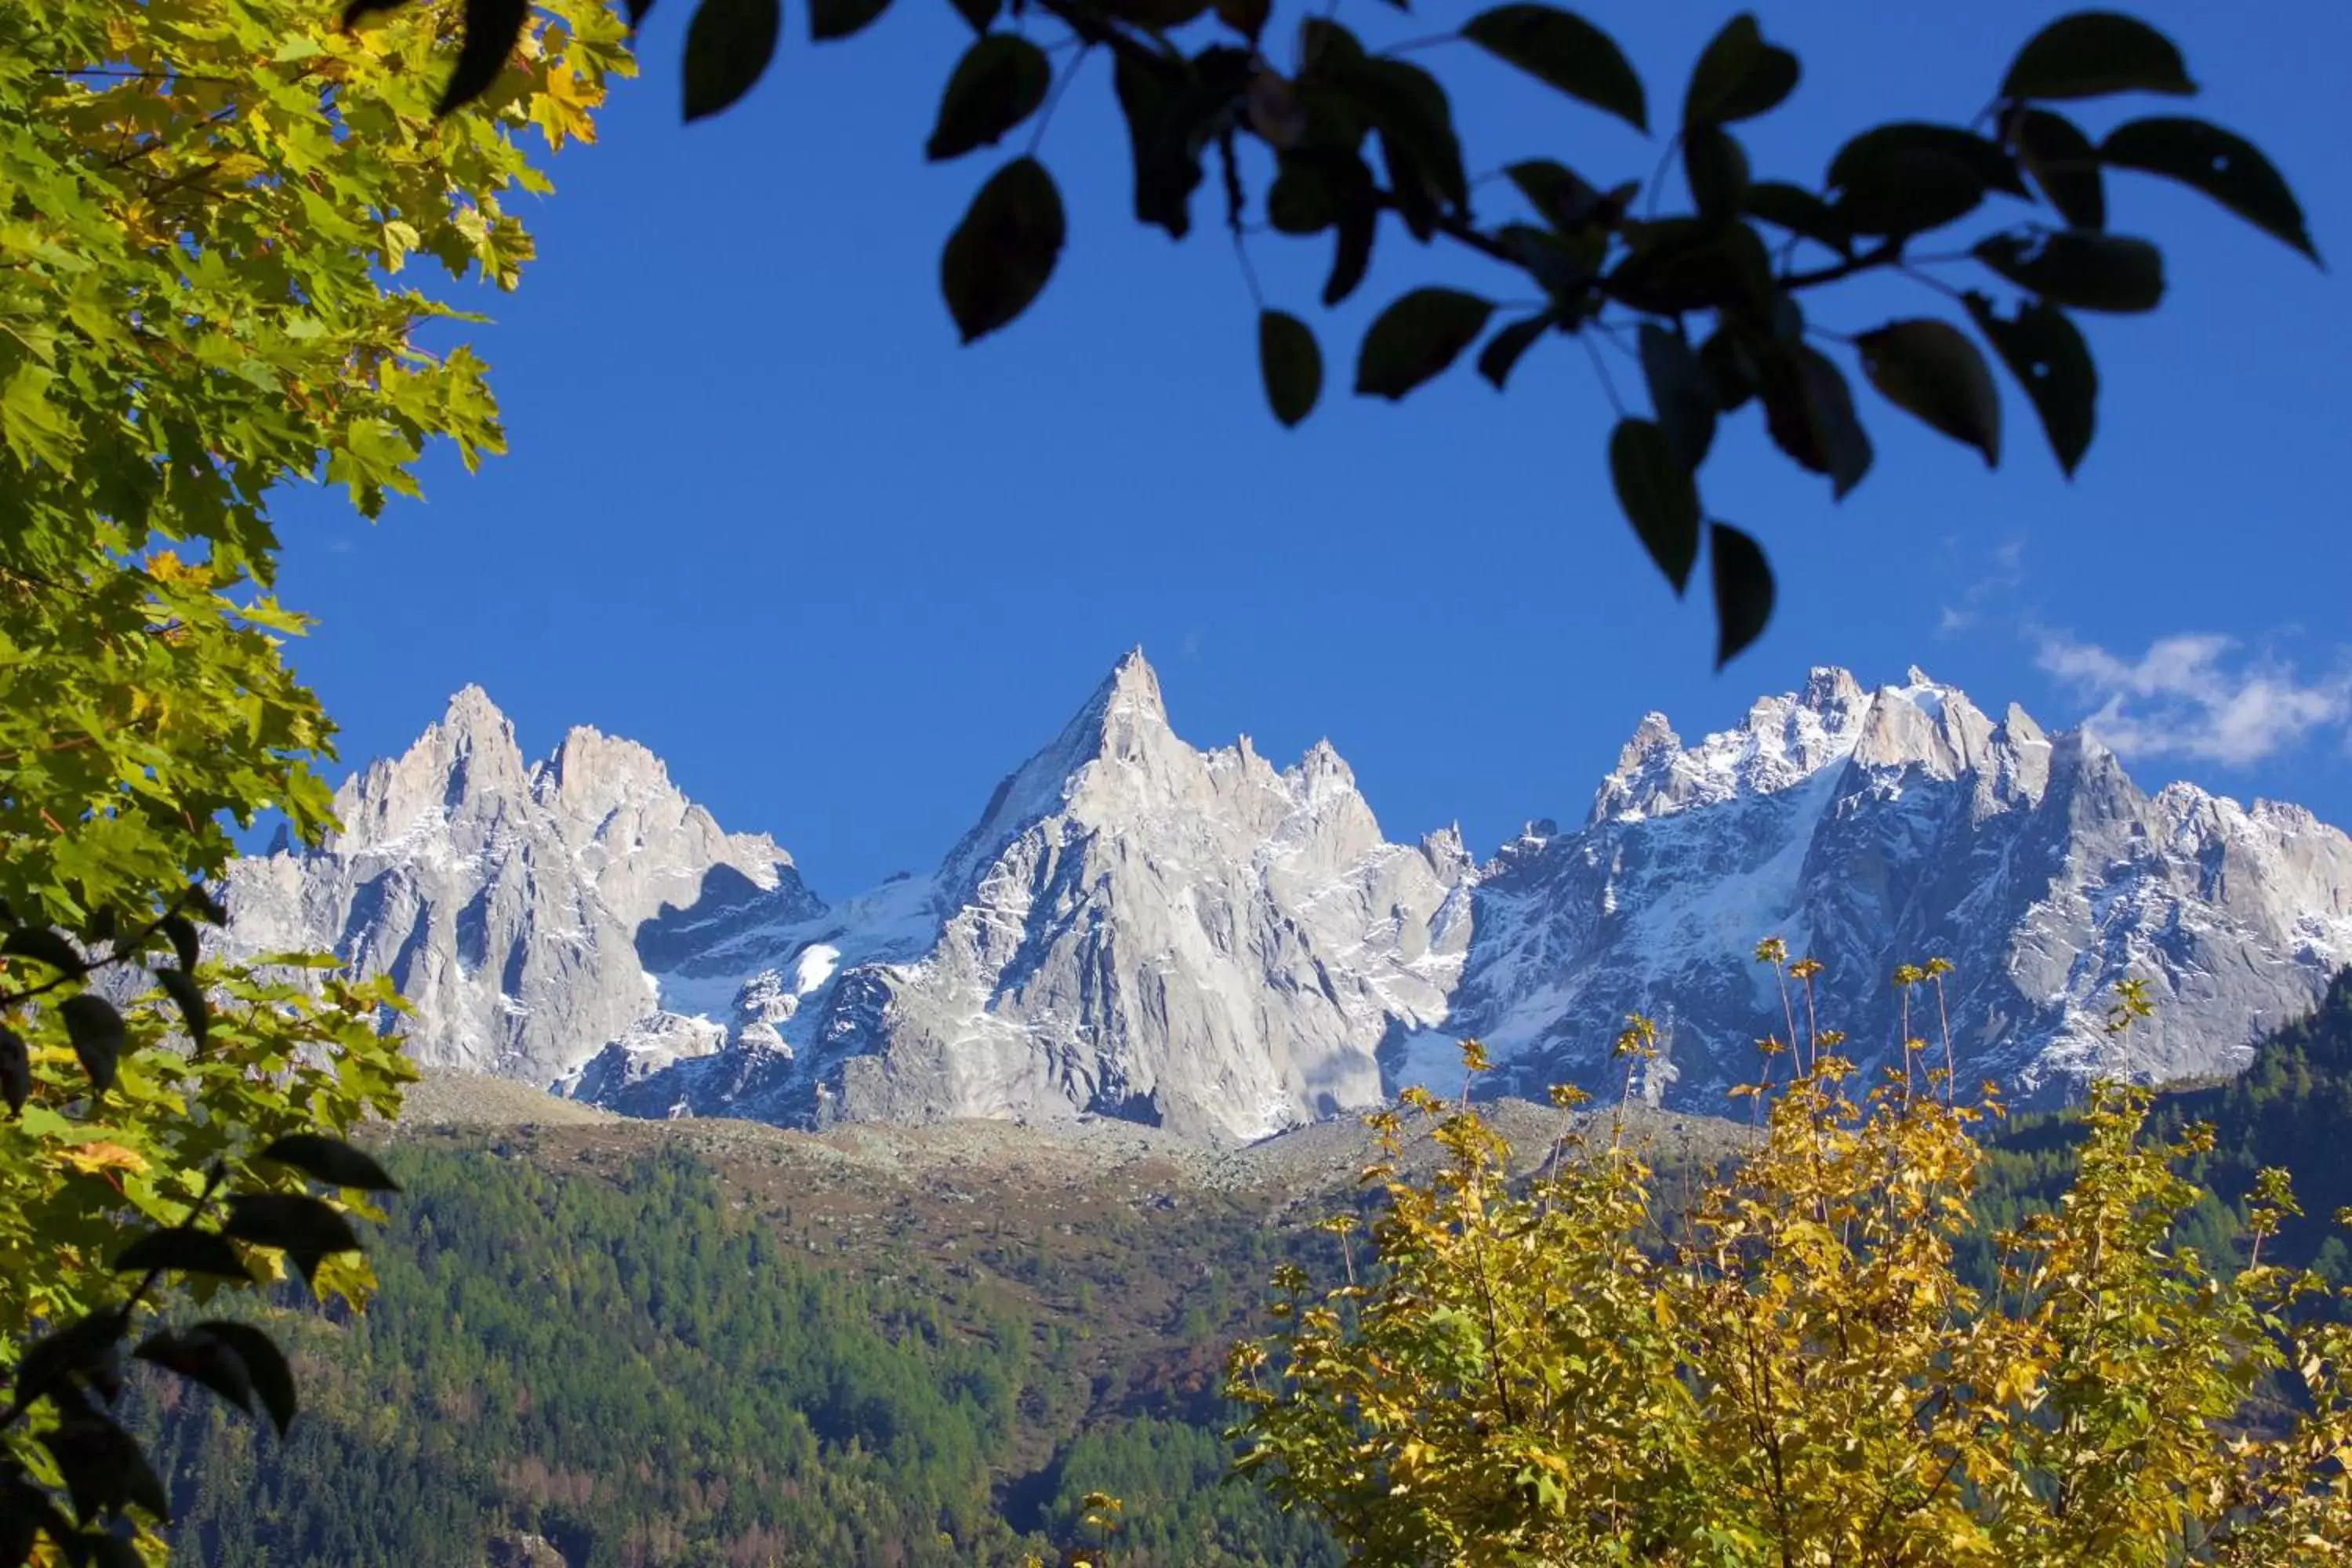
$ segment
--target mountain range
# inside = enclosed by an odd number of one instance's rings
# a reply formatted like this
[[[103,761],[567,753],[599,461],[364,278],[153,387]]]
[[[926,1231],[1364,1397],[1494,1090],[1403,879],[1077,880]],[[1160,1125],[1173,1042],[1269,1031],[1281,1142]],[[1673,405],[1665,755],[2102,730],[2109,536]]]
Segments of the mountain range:
[[[1997,720],[1921,672],[1870,691],[1843,669],[1815,669],[1801,691],[1759,699],[1738,727],[1686,744],[1659,713],[1643,717],[1580,826],[1539,819],[1482,861],[1450,827],[1407,845],[1386,838],[1347,764],[1326,742],[1278,768],[1247,741],[1203,752],[1174,733],[1155,673],[1138,650],[1123,658],[1055,738],[1010,773],[935,870],[828,904],[770,837],[725,832],[645,748],[583,728],[533,763],[488,694],[469,687],[402,757],[376,762],[342,784],[329,840],[240,861],[228,886],[233,942],[248,952],[329,948],[365,973],[388,973],[415,1004],[407,1047],[424,1064],[500,1074],[638,1116],[736,1115],[794,1126],[860,1120],[1127,1118],[1206,1141],[1246,1141],[1382,1100],[1409,1080],[1458,1089],[1462,1037],[1486,1042],[1496,1089],[1530,1095],[1557,1080],[1622,1093],[1612,1043],[1628,1013],[1655,1019],[1662,1050],[1633,1085],[1653,1104],[1718,1111],[1795,1012],[1754,950],[1769,936],[1822,963],[1813,1004],[1866,1067],[1900,1060],[1904,1001],[1887,982],[1896,965],[1940,955],[1954,965],[1940,1003],[1964,1079],[1997,1079],[2028,1100],[2056,1100],[2095,1072],[2168,1081],[2236,1072],[2259,1036],[2310,1008],[2352,953],[2352,840],[2293,805],[2240,803],[2179,783],[2147,795],[2090,734],[2045,731],[2013,704]],[[2118,1041],[2102,1027],[2117,979],[2144,980],[2157,1011]],[[1918,994],[1908,1032],[1941,1036],[1935,998]]]

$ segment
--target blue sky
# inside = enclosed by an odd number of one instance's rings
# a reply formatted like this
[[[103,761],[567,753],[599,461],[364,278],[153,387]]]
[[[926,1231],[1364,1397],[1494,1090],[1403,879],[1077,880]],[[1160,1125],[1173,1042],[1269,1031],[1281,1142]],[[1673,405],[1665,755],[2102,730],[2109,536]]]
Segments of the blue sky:
[[[1004,335],[960,350],[936,290],[937,247],[996,154],[931,167],[920,156],[936,94],[967,35],[947,6],[907,2],[848,44],[811,47],[798,0],[768,80],[729,114],[681,128],[676,77],[685,0],[662,0],[645,38],[646,76],[619,89],[597,144],[555,159],[556,195],[524,206],[542,258],[470,338],[491,363],[514,449],[471,479],[446,459],[428,467],[427,499],[363,525],[329,491],[286,497],[284,596],[320,621],[295,658],[342,724],[347,762],[403,746],[460,684],[482,682],[539,750],[576,721],[645,741],[728,826],[772,831],[829,897],[932,861],[1131,644],[1158,665],[1179,732],[1203,745],[1245,731],[1277,759],[1331,737],[1394,837],[1457,821],[1481,852],[1531,816],[1577,819],[1634,721],[1654,707],[1696,735],[1829,662],[1881,683],[1917,663],[1995,711],[2015,700],[2053,726],[2101,712],[2145,785],[2183,776],[2231,794],[2284,796],[2352,825],[2346,465],[2352,397],[2352,290],[2191,193],[2114,175],[2108,224],[2165,244],[2170,294],[2154,318],[2085,318],[2105,381],[2099,440],[2071,486],[2013,394],[2000,471],[1859,391],[1880,460],[1843,505],[1769,448],[1752,411],[1729,424],[1702,479],[1712,509],[1764,541],[1782,580],[1773,630],[1718,678],[1705,595],[1675,602],[1618,517],[1601,458],[1610,409],[1577,345],[1547,339],[1500,397],[1463,365],[1399,406],[1344,395],[1354,341],[1379,304],[1423,281],[1507,289],[1476,267],[1386,237],[1370,281],[1336,319],[1315,307],[1324,244],[1266,239],[1255,251],[1268,296],[1316,321],[1335,386],[1306,426],[1285,434],[1261,403],[1248,293],[1204,195],[1188,242],[1135,226],[1108,70],[1092,61],[1054,119],[1043,150],[1070,204],[1072,242],[1039,305]],[[1813,183],[1845,134],[1890,117],[1971,118],[2052,5],[1872,5],[1789,3],[1759,13],[1806,64],[1797,96],[1746,135],[1758,172]],[[2296,186],[2323,255],[2352,259],[2350,6],[2174,4],[2134,7],[2179,38],[2205,92],[2187,108],[2254,139]],[[1648,174],[1662,148],[1458,47],[1418,57],[1453,84],[1472,171],[1547,154],[1602,183]],[[1731,7],[1596,3],[1669,119],[1691,60]],[[1918,288],[1876,283],[1818,299],[1813,321],[1849,331],[1940,307]],[[1459,17],[1433,4],[1418,21],[1352,0],[1340,12],[1375,38],[1429,32]],[[2093,126],[2183,106],[2143,100],[2084,109]]]

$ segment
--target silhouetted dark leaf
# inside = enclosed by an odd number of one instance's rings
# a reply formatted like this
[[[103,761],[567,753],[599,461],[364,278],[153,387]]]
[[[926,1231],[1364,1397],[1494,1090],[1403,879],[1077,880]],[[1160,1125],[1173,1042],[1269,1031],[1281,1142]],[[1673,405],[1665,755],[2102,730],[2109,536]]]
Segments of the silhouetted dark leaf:
[[[2178,47],[2162,33],[2136,18],[2112,12],[2081,12],[2059,18],[2029,39],[2015,58],[2001,85],[2001,97],[2011,100],[2070,100],[2135,90],[2186,95],[2196,92]]]
[[[1012,322],[1028,308],[1049,280],[1067,233],[1061,197],[1049,174],[1034,159],[1024,156],[1005,164],[984,184],[942,251],[941,289],[963,342],[971,342]]]
[[[2000,276],[2057,304],[2111,312],[2139,312],[2153,310],[2163,297],[2164,282],[2161,252],[2148,241],[2134,237],[2073,230],[2060,232],[1994,235],[1978,243],[1971,253]]]
[[[990,34],[977,40],[961,58],[943,92],[934,127],[925,147],[929,161],[944,161],[996,142],[1038,110],[1052,84],[1052,66],[1042,49],[1018,34]]]
[[[1838,221],[1855,234],[1906,235],[1934,228],[1965,215],[1979,204],[1989,189],[2023,196],[2028,192],[2011,155],[1990,140],[1951,127],[1906,122],[1878,127],[1849,141],[1832,162],[1827,183],[1840,193],[1835,208]]]
[[[1260,37],[1270,16],[1271,0],[1215,0],[1214,8],[1221,20],[1235,32],[1254,41]]]
[[[208,1320],[196,1323],[194,1330],[216,1338],[234,1351],[245,1365],[252,1389],[282,1437],[298,1410],[293,1377],[282,1353],[266,1332],[249,1324],[228,1321]]]
[[[71,941],[58,931],[44,926],[26,925],[11,930],[0,942],[0,955],[30,958],[68,975],[79,976],[87,972],[88,965],[82,954]]]
[[[1354,388],[1359,393],[1398,400],[1445,369],[1482,333],[1495,308],[1493,301],[1460,290],[1431,287],[1413,289],[1392,303],[1371,323],[1361,346]]]
[[[20,1110],[29,1095],[30,1080],[28,1051],[22,1038],[5,1024],[0,1024],[0,1100],[4,1100],[12,1114]]]
[[[1557,318],[1548,310],[1505,325],[1488,341],[1475,363],[1478,373],[1499,391],[1504,390],[1513,368],[1530,346],[1555,324]]]
[[[46,1492],[34,1485],[14,1466],[0,1471],[0,1568],[23,1568],[29,1560],[37,1538],[46,1530],[53,1540],[68,1532],[70,1525],[58,1513]]]
[[[1695,205],[1702,217],[1713,221],[1727,221],[1739,214],[1749,184],[1749,164],[1743,149],[1732,134],[1714,125],[1700,125],[1684,133],[1682,152],[1685,177]]]
[[[1141,27],[1160,31],[1170,31],[1186,25],[1197,18],[1210,8],[1211,0],[1101,0],[1104,8],[1112,16]]]
[[[1580,228],[1590,221],[1610,217],[1607,196],[1567,167],[1550,160],[1536,159],[1518,162],[1506,167],[1505,174],[1542,217],[1555,227],[1565,231]]]
[[[701,0],[688,28],[682,68],[683,118],[689,122],[718,113],[735,103],[756,83],[772,60],[782,27],[782,0]]]
[[[1191,74],[1184,63],[1143,52],[1118,51],[1114,65],[1114,89],[1129,128],[1135,180],[1135,209],[1139,221],[1162,227],[1174,238],[1189,232],[1191,195],[1203,179],[1200,141],[1187,133],[1181,110]]]
[[[189,921],[176,914],[165,914],[159,921],[158,929],[167,939],[182,968],[193,972],[200,962],[200,944],[198,932]]]
[[[1311,15],[1302,19],[1299,26],[1299,68],[1302,76],[1309,72],[1335,76],[1365,60],[1365,52],[1353,32],[1326,16]]]
[[[1349,298],[1361,282],[1367,271],[1376,235],[1377,211],[1368,205],[1356,205],[1344,209],[1336,227],[1333,262],[1320,298],[1327,307],[1336,307]]]
[[[1647,419],[1623,418],[1614,426],[1608,447],[1612,481],[1620,504],[1643,546],[1678,596],[1685,591],[1697,554],[1701,517],[1697,493],[1689,468],[1677,458],[1659,425]]]
[[[1714,521],[1708,525],[1711,574],[1718,630],[1717,670],[1755,641],[1769,623],[1776,595],[1774,578],[1762,550],[1749,535],[1727,523]]]
[[[153,1230],[133,1240],[116,1256],[110,1267],[120,1272],[142,1272],[155,1268],[247,1281],[253,1277],[233,1245],[220,1234],[184,1226]]]
[[[1652,322],[1643,322],[1639,331],[1640,354],[1655,418],[1672,456],[1685,469],[1696,471],[1710,448],[1717,424],[1716,390],[1706,369],[1684,340],[1674,331]]]
[[[1467,202],[1467,181],[1446,95],[1434,79],[1421,68],[1393,59],[1368,58],[1348,68],[1344,89],[1376,131],[1399,213],[1416,237],[1427,239],[1440,210],[1461,207]]]
[[[1667,315],[1716,308],[1754,317],[1768,311],[1774,293],[1769,257],[1753,228],[1741,222],[1720,226],[1691,219],[1669,219],[1642,226],[1630,254],[1602,281],[1605,293],[1643,313]]]
[[[1718,414],[1734,412],[1754,396],[1758,377],[1752,359],[1738,344],[1730,330],[1719,326],[1701,345],[1697,355],[1711,386]]]
[[[253,1411],[254,1386],[251,1373],[237,1349],[217,1334],[200,1326],[179,1331],[166,1329],[152,1334],[134,1350],[133,1355],[208,1387],[224,1399],[249,1414]]]
[[[86,1563],[76,1564],[74,1568],[146,1568],[146,1561],[131,1540],[121,1534],[109,1533],[82,1537],[88,1545],[89,1556]]]
[[[225,907],[201,884],[194,884],[187,889],[184,896],[184,908],[205,922],[218,928],[228,924],[228,915]]]
[[[318,1181],[341,1187],[370,1191],[400,1191],[399,1185],[373,1157],[340,1139],[318,1133],[295,1133],[278,1138],[259,1152],[259,1159],[289,1165]]]
[[[38,1438],[55,1459],[78,1521],[84,1524],[136,1504],[159,1521],[169,1522],[168,1498],[137,1442],[103,1413],[78,1402],[65,1406],[58,1425]]]
[[[465,0],[463,37],[453,71],[436,105],[436,116],[445,116],[484,94],[504,70],[529,17],[529,0]]]
[[[68,998],[57,1008],[67,1027],[74,1050],[95,1088],[102,1092],[114,1085],[119,1058],[127,1041],[122,1017],[111,1003],[95,994],[86,993]]]
[[[1824,199],[1790,183],[1758,182],[1748,187],[1743,206],[1748,215],[1844,253],[1852,251],[1852,235]]]
[[[310,1279],[320,1260],[331,1254],[361,1250],[361,1245],[344,1215],[324,1201],[306,1194],[268,1193],[233,1196],[225,1233],[236,1239],[283,1250],[307,1281]]]
[[[1190,228],[1190,197],[1203,179],[1202,153],[1214,123],[1244,89],[1252,68],[1247,51],[1219,46],[1191,60],[1121,50],[1114,62],[1114,89],[1128,124],[1135,177],[1135,208],[1139,221],[1162,227],[1172,237],[1182,237]]]
[[[2015,152],[2021,167],[2071,227],[2096,230],[2105,226],[2104,186],[2097,151],[2074,123],[2052,111],[2021,106],[2006,112],[2002,120],[2003,136]]]
[[[1864,477],[1874,458],[1873,448],[1858,420],[1845,377],[1821,352],[1800,342],[1780,343],[1759,362],[1759,391],[1766,407],[1768,432],[1780,448],[1806,468],[1831,477],[1834,499],[1842,500]]]
[[[1987,296],[1972,291],[1964,297],[1970,314],[2033,404],[2063,472],[2071,478],[2087,450],[2095,432],[2098,381],[2095,363],[2078,330],[2059,308],[2035,300],[2024,303],[2012,320],[2000,317]]]
[[[106,1394],[117,1386],[120,1343],[126,1328],[121,1310],[110,1308],[89,1313],[48,1333],[26,1347],[18,1363],[13,1389],[13,1400],[21,1406],[41,1397],[58,1394],[74,1383],[88,1383]]]
[[[1286,427],[1296,426],[1311,412],[1319,396],[1323,373],[1319,347],[1311,330],[1297,317],[1283,311],[1265,310],[1259,315],[1258,343],[1262,378],[1270,405],[1278,422]]]
[[[210,1024],[209,1005],[201,986],[184,970],[167,968],[154,972],[155,981],[172,998],[181,1011],[185,1027],[194,1044],[200,1049],[205,1043]]]
[[[2000,447],[2000,404],[1990,370],[1975,344],[1960,330],[1941,320],[1921,318],[1895,321],[1856,336],[1864,374],[1885,397],[1933,427],[1979,450],[1990,468],[1998,464]]]
[[[1267,223],[1278,232],[1297,236],[1318,233],[1337,224],[1342,206],[1326,164],[1313,153],[1285,154],[1279,161],[1276,176],[1266,193]]]
[[[809,7],[811,37],[813,41],[824,41],[850,37],[868,26],[888,8],[891,0],[810,0]]]
[[[1606,235],[1588,229],[1570,237],[1551,228],[1525,224],[1509,224],[1495,232],[1494,237],[1522,264],[1548,296],[1561,302],[1565,319],[1573,319],[1574,305],[1597,279],[1596,268],[1606,251]]]
[[[1728,123],[1767,112],[1786,99],[1799,81],[1801,68],[1796,56],[1764,40],[1753,15],[1742,12],[1726,24],[1706,47],[1696,65],[1686,90],[1682,126],[1686,130],[1698,125]]]
[[[1545,5],[1512,4],[1494,7],[1473,17],[1462,29],[1464,37],[1493,54],[1576,99],[1621,118],[1646,134],[1646,97],[1640,79],[1610,35],[1574,14]]]
[[[1827,180],[1833,186],[1843,185],[1861,171],[1898,153],[1928,150],[1942,153],[1967,166],[1985,189],[2023,197],[2029,194],[2012,156],[1996,142],[1966,129],[1927,122],[1899,121],[1876,127],[1849,140],[1832,159]]]
[[[2098,157],[2109,165],[2134,169],[2171,178],[2200,191],[2242,217],[2317,261],[2319,257],[2308,234],[2303,211],[2283,176],[2259,150],[2235,134],[2200,120],[2186,117],[2158,117],[2128,121],[2110,132],[2098,148]]]
[[[349,0],[340,16],[340,26],[348,31],[367,16],[377,12],[394,10],[407,3],[407,0]]]

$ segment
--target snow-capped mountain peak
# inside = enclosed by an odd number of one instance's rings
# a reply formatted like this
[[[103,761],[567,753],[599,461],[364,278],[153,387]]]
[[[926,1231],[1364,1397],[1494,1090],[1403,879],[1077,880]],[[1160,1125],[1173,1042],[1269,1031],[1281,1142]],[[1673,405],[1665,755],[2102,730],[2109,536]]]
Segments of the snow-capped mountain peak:
[[[1539,819],[1478,865],[1454,827],[1392,844],[1328,740],[1280,768],[1248,741],[1200,751],[1173,730],[1157,674],[1138,648],[1122,658],[1054,738],[1011,772],[930,876],[902,876],[828,908],[767,837],[724,832],[645,747],[580,727],[534,764],[488,694],[468,687],[402,756],[372,763],[337,795],[344,829],[319,851],[244,861],[231,882],[236,939],[251,950],[323,945],[394,977],[417,1004],[410,1047],[424,1060],[502,1071],[643,1114],[743,1114],[780,1121],[1111,1114],[1211,1137],[1244,1137],[1378,1101],[1411,1077],[1458,1085],[1457,1039],[1483,1037],[1511,1088],[1612,1079],[1608,1048],[1628,1011],[1657,1019],[1665,1049],[1643,1092],[1704,1110],[1756,1072],[1753,1043],[1785,1016],[1754,945],[1769,935],[1825,963],[1816,1001],[1861,1057],[1892,1059],[1894,965],[1943,955],[1962,1071],[2049,1094],[2095,1068],[2158,1078],[2230,1070],[2253,1036],[2306,1004],[2352,952],[2352,841],[2291,805],[2237,803],[2184,784],[2143,795],[2112,753],[2080,732],[2047,733],[2014,704],[1997,720],[1920,669],[1874,689],[1833,667],[1753,703],[1738,724],[1686,742],[1663,713],[1643,716],[1576,830]],[[2146,980],[2158,1014],[2116,1054],[2100,1026],[2114,981]]]

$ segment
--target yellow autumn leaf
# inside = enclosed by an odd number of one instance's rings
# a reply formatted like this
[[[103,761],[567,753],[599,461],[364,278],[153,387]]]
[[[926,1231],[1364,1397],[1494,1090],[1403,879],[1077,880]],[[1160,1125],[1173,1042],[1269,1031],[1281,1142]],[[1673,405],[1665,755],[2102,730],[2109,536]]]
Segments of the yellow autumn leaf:
[[[104,1141],[91,1142],[61,1147],[57,1153],[60,1160],[81,1173],[93,1174],[110,1168],[141,1173],[147,1168],[147,1161],[135,1152],[120,1144]]]

